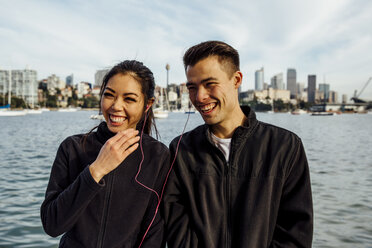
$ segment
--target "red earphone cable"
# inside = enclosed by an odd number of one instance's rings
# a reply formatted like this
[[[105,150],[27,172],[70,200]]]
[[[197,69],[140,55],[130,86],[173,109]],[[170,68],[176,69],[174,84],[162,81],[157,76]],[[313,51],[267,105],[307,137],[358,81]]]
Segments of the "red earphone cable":
[[[155,190],[143,184],[137,180],[137,178],[139,174],[142,167],[142,164],[144,160],[144,154],[142,144],[142,139],[144,128],[147,118],[147,113],[145,116],[144,123],[141,131],[140,142],[140,146],[142,157],[142,159],[139,165],[139,168],[137,173],[135,177],[135,181],[139,184],[152,192],[156,194],[158,201],[155,211],[154,215],[138,247],[139,248],[141,247],[144,240],[147,234],[153,223],[158,212],[161,201],[168,178],[175,162],[177,156],[179,145],[187,125],[190,115],[190,111],[189,111],[187,119],[183,129],[182,134],[181,134],[177,144],[175,153],[174,158],[168,171],[164,182],[160,196],[159,198],[159,195]]]

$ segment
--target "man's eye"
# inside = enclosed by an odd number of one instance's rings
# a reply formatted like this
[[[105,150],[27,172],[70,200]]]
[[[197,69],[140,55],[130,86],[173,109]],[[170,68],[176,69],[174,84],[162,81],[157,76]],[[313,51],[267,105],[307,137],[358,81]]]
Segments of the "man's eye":
[[[132,102],[136,102],[136,99],[128,97],[124,99],[128,100],[126,101]]]
[[[217,83],[213,82],[209,82],[205,85],[209,86],[213,86]]]

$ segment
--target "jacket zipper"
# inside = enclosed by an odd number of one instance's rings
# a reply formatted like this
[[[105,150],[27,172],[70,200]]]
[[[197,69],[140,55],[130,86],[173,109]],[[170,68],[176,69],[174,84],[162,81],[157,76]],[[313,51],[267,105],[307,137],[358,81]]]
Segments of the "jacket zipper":
[[[102,217],[100,230],[98,236],[97,244],[97,248],[99,248],[103,247],[103,244],[106,227],[108,213],[110,197],[111,197],[111,191],[113,183],[113,174],[109,174],[107,179],[110,183],[108,184],[108,188],[106,193],[105,196],[103,211]]]
[[[226,212],[227,210],[226,217],[226,227],[227,225],[226,234],[226,246],[224,247],[228,248],[231,247],[231,241],[230,243],[231,235],[231,223],[230,198],[230,164],[227,162],[225,166],[226,170],[226,183],[225,188],[226,192],[225,197],[226,195]]]

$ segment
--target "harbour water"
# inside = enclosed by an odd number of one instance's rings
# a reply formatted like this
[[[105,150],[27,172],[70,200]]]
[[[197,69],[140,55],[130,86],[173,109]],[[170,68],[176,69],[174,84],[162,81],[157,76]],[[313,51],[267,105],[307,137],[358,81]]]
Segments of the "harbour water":
[[[311,176],[314,206],[314,232],[313,247],[372,247],[372,119],[372,114],[356,114],[318,117],[306,115],[274,114],[257,113],[258,119],[285,128],[294,132],[302,138],[309,162]],[[99,122],[88,117],[96,112],[88,111],[68,112],[64,113],[51,111],[38,115],[29,115],[17,117],[0,117],[0,247],[57,247],[59,239],[48,237],[43,231],[40,220],[39,209],[43,199],[51,168],[57,148],[63,139],[72,134],[87,132]],[[156,120],[161,141],[168,145],[172,138],[180,134],[186,121],[187,115],[180,113],[170,113],[168,118]],[[202,123],[199,114],[191,114],[187,129],[191,129]]]

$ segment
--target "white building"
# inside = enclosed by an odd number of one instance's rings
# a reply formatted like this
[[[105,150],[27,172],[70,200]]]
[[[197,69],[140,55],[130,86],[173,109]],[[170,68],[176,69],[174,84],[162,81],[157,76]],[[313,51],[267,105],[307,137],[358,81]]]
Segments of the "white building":
[[[32,107],[38,102],[38,92],[37,73],[35,70],[26,69],[22,70],[9,70],[11,71],[4,70],[0,70],[0,92],[5,95],[9,91],[9,84],[10,87],[11,95],[21,98],[29,105]],[[9,81],[11,82],[10,85]]]
[[[4,96],[8,93],[9,87],[9,83],[10,79],[11,71],[7,70],[0,70],[0,93]]]
[[[90,93],[91,88],[89,83],[85,82],[81,82],[77,84],[77,86],[78,94],[77,94],[79,99],[82,98],[83,98],[83,96]]]
[[[260,101],[264,102],[268,100],[267,98],[270,98],[270,100],[281,100],[284,102],[289,102],[290,100],[290,91],[288,90],[284,90],[269,88],[270,89],[259,91],[255,91],[254,93],[257,99]]]
[[[52,74],[46,79],[47,87],[47,88],[51,95],[54,95],[56,93],[56,89],[60,89],[61,90],[65,88],[66,88],[66,83],[64,81],[60,80],[60,78],[54,74]]]
[[[279,73],[275,75],[271,78],[271,86],[273,89],[284,90],[283,75],[283,73]]]

